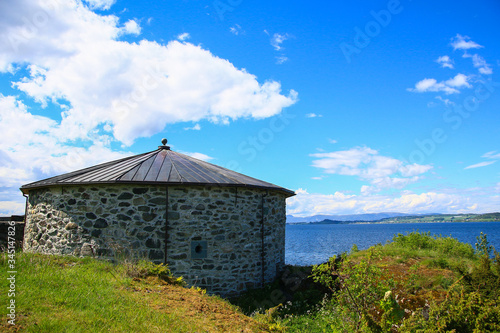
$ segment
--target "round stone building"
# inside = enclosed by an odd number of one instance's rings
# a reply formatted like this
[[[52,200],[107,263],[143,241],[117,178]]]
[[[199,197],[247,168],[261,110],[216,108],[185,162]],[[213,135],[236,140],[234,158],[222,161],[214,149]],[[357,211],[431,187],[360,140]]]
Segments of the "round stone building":
[[[163,145],[154,151],[98,165],[21,186],[21,191],[28,196],[27,200],[24,251],[116,259],[126,257],[145,258],[157,263],[165,262],[176,276],[182,276],[189,284],[206,288],[209,292],[227,296],[237,294],[249,288],[259,287],[273,280],[285,265],[285,223],[286,219],[285,198],[295,195],[293,191],[172,151],[163,140]]]

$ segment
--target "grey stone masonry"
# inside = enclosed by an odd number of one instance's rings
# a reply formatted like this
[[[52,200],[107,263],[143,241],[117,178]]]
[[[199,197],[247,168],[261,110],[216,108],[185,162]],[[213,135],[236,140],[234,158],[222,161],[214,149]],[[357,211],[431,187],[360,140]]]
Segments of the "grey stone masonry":
[[[92,256],[114,260],[129,257],[148,259],[157,263],[167,261],[168,266],[176,276],[182,276],[189,284],[206,288],[209,292],[226,296],[238,294],[249,288],[259,287],[264,283],[271,282],[284,267],[285,255],[285,193],[248,187],[161,185],[133,185],[94,184],[82,186],[51,187],[31,190],[29,196],[23,250],[51,254],[65,254],[79,256]]]

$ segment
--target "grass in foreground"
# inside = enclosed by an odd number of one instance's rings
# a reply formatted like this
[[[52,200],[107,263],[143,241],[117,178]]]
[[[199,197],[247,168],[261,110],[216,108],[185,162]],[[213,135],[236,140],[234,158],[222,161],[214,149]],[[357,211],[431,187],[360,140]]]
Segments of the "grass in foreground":
[[[184,288],[178,285],[180,281],[166,274],[166,269],[150,263],[116,265],[96,259],[53,256],[25,253],[17,253],[16,258],[17,275],[16,286],[16,326],[8,325],[4,306],[0,328],[2,332],[183,332],[258,332],[267,330],[265,326],[244,315],[234,306],[218,297],[208,296],[201,290]],[[0,303],[5,305],[8,301],[6,291],[8,287],[5,279],[1,281]],[[0,270],[8,272],[5,254],[0,255]]]

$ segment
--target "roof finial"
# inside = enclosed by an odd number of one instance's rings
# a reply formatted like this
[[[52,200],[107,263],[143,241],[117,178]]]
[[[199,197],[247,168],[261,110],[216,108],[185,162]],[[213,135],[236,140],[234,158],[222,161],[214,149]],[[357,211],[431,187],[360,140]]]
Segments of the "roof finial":
[[[171,147],[167,146],[166,145],[168,141],[166,138],[163,138],[161,141],[163,145],[162,146],[158,146],[158,148],[163,149],[169,150],[170,148]]]

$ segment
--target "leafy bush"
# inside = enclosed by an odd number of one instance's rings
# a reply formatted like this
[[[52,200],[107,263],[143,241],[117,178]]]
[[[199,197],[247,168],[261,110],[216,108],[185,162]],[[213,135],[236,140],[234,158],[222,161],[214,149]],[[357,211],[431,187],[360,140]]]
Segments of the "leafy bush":
[[[477,292],[483,297],[494,300],[500,297],[500,254],[496,251],[494,247],[490,245],[487,239],[487,235],[481,232],[481,233],[476,244],[476,250],[479,256],[480,254],[479,264],[475,266],[470,273],[466,271],[462,270],[461,273],[463,277],[463,284],[467,292]]]
[[[429,309],[424,309],[416,315],[405,320],[399,332],[500,332],[500,298],[496,300],[491,300],[484,297],[478,292],[467,293],[463,291],[452,291],[446,299],[440,304],[433,303]]]
[[[377,254],[373,250],[368,253],[367,259],[357,262],[350,260],[339,261],[334,257],[326,263],[313,268],[313,279],[328,287],[335,294],[331,300],[332,306],[337,314],[334,325],[348,331],[372,331],[389,330],[403,318],[403,313],[392,293],[394,286],[394,281],[385,275],[385,271],[371,261]]]
[[[404,235],[400,233],[393,237],[392,242],[388,244],[388,247],[392,247],[415,250],[424,250],[433,251],[450,256],[471,259],[475,258],[475,253],[474,249],[470,244],[462,243],[456,239],[451,237],[431,236],[429,231],[421,233],[416,231]]]

